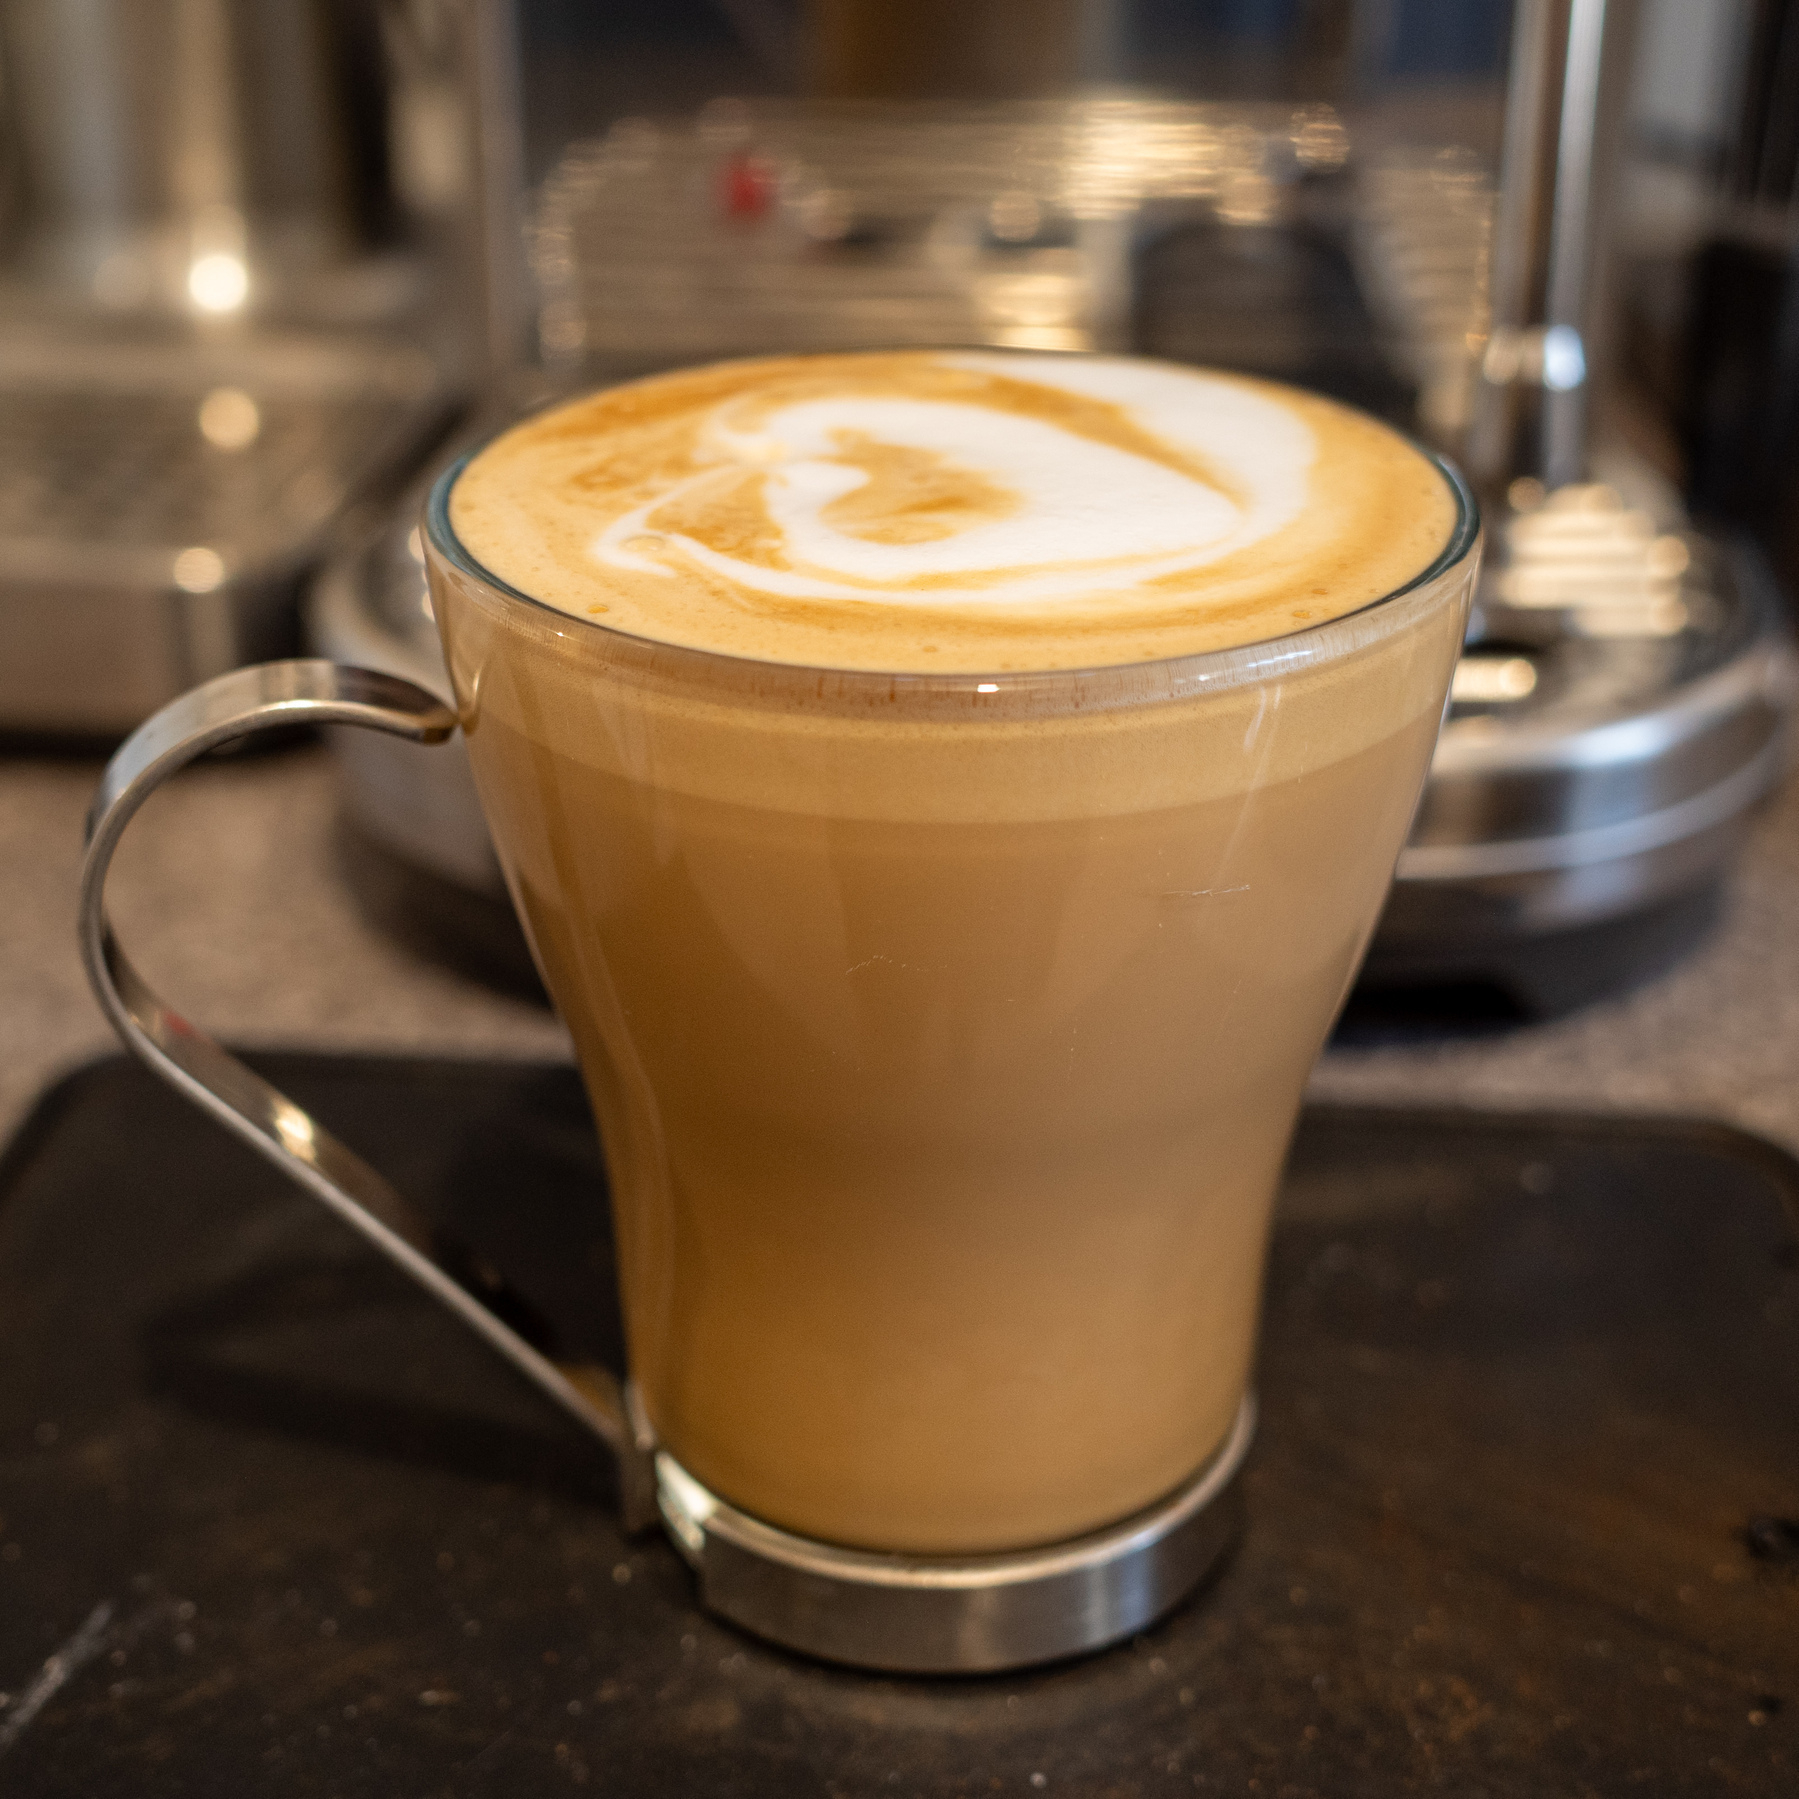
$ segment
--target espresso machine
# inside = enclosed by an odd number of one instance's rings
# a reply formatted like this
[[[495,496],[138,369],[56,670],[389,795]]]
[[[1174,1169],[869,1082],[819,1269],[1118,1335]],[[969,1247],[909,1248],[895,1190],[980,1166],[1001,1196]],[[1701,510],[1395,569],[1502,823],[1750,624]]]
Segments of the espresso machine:
[[[1635,46],[1636,0],[1517,0],[1507,39],[1488,8],[1434,8],[1430,27],[1390,4],[1199,8],[1178,31],[1162,13],[1101,0],[935,7],[903,29],[860,0],[717,6],[664,33],[554,5],[481,7],[488,48],[479,280],[488,361],[466,440],[554,395],[710,356],[923,343],[1137,351],[1304,383],[1373,410],[1460,459],[1476,477],[1488,520],[1488,571],[1433,774],[1364,976],[1364,992],[1481,991],[1526,1014],[1556,1013],[1658,966],[1701,930],[1756,802],[1781,774],[1792,678],[1779,602],[1754,558],[1694,534],[1669,476],[1616,425],[1610,206]],[[504,980],[533,982],[464,770],[365,737],[342,744],[347,811],[367,849],[358,874],[379,906]],[[317,582],[308,616],[324,652],[444,686],[413,528],[416,493]]]
[[[0,733],[67,738],[116,736],[193,682],[292,645],[297,589],[359,505],[387,501],[446,423],[469,374],[468,329],[437,270],[460,265],[471,130],[458,68],[475,60],[458,13],[429,2],[351,8],[313,0],[5,0],[0,6]]]
[[[1795,674],[1784,609],[1763,562],[1744,544],[1694,531],[1665,468],[1641,448],[1618,396],[1619,318],[1610,250],[1637,9],[1597,0],[1554,5],[1522,0],[1515,11],[1503,151],[1488,247],[1484,330],[1470,341],[1466,420],[1449,444],[1485,494],[1488,566],[1428,787],[1364,976],[1364,985],[1484,979],[1531,1013],[1560,1011],[1659,966],[1700,930],[1755,804],[1784,774]]]

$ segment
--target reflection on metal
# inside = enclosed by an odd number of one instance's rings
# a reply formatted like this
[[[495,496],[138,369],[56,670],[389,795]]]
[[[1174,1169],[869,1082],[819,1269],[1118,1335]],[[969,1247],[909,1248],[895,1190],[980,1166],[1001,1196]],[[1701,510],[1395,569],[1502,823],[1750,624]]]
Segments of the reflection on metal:
[[[773,1642],[830,1660],[903,1673],[981,1673],[1026,1666],[1093,1650],[1147,1627],[1194,1589],[1228,1546],[1241,1523],[1236,1479],[1254,1437],[1255,1401],[1246,1397],[1225,1441],[1207,1465],[1154,1507],[1091,1536],[1030,1551],[962,1558],[873,1554],[803,1539],[738,1511],[705,1489],[665,1451],[655,1454],[658,1504],[676,1546],[694,1569],[708,1609]]]
[[[1477,481],[1496,486],[1524,472],[1539,476],[1551,489],[1583,479],[1587,472],[1587,418],[1611,167],[1622,122],[1623,80],[1631,49],[1634,0],[1516,0],[1499,206],[1492,250],[1490,339],[1480,348],[1481,381],[1475,390],[1464,459]]]
[[[120,733],[194,682],[287,646],[294,577],[320,551],[347,504],[401,466],[441,415],[445,394],[428,360],[388,341],[275,334],[206,342],[163,342],[22,333],[0,340],[0,729]]]
[[[1131,300],[1129,263],[1140,221],[1204,216],[1250,225],[1280,218],[1298,179],[1343,168],[1349,149],[1347,129],[1328,105],[1204,105],[1118,97],[1014,104],[714,102],[691,121],[620,120],[601,140],[572,146],[541,190],[531,241],[543,303],[539,329],[545,360],[557,380],[739,349],[829,349],[894,344],[986,343],[1039,348],[1124,348]]]
[[[1602,484],[1569,485],[1509,519],[1481,604],[1490,622],[1504,610],[1563,614],[1563,628],[1575,636],[1620,638],[1673,636],[1688,626],[1691,606],[1709,603],[1692,587],[1693,550],[1681,535],[1659,531],[1646,512],[1626,506],[1616,491]]]
[[[402,84],[380,55],[380,36],[396,37],[406,6],[341,6],[330,0],[7,0],[0,8],[0,54],[6,102],[0,109],[0,162],[6,169],[9,272],[56,295],[63,308],[229,315],[278,303],[287,318],[316,301],[340,306],[358,284],[352,265],[379,254],[388,162],[370,116],[371,82],[397,91]]]
[[[227,451],[241,450],[254,442],[261,429],[261,414],[254,398],[240,387],[222,386],[210,390],[200,402],[196,418],[202,436],[215,447]]]
[[[1477,652],[1464,655],[1453,674],[1451,700],[1464,705],[1505,703],[1527,697],[1537,686],[1537,673],[1534,663],[1526,657],[1483,654]]]
[[[235,311],[242,307],[249,293],[249,274],[242,257],[229,252],[215,251],[198,256],[190,266],[185,284],[188,295],[196,307],[205,313],[220,314]]]
[[[183,549],[172,559],[171,572],[175,585],[185,593],[196,594],[210,593],[221,585],[226,575],[226,564],[219,552],[209,546],[199,545]]]
[[[1583,340],[1591,328],[1597,269],[1596,219],[1604,203],[1598,179],[1606,147],[1602,144],[1601,91],[1609,10],[1614,20],[1623,8],[1608,0],[1570,0],[1555,161],[1553,213],[1544,295],[1545,348],[1543,382],[1541,472],[1550,488],[1581,479],[1586,473],[1587,368]],[[1557,338],[1573,346],[1559,358],[1551,350]]]
[[[1494,522],[1471,643],[1455,674],[1451,708],[1369,963],[1377,981],[1513,977],[1524,946],[1645,914],[1715,882],[1736,852],[1755,804],[1784,776],[1799,664],[1764,573],[1746,553],[1731,554],[1597,482],[1568,486],[1546,496],[1541,483],[1524,477],[1511,484],[1515,509]]]
[[[1491,170],[1473,151],[1457,148],[1400,146],[1373,155],[1355,173],[1356,196],[1352,242],[1360,282],[1387,329],[1391,353],[1418,387],[1418,427],[1436,443],[1457,445],[1470,424],[1476,379],[1489,333],[1488,262],[1496,200]]]

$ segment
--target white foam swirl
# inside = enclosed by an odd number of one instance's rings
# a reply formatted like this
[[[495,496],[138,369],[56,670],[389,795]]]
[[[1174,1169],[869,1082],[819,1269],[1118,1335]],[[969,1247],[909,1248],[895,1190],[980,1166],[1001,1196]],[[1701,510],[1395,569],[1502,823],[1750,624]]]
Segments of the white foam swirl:
[[[708,420],[701,440],[706,467],[609,524],[589,545],[595,560],[621,570],[675,576],[686,563],[746,588],[782,598],[1002,606],[1121,589],[1216,561],[1263,539],[1290,521],[1303,505],[1316,445],[1305,421],[1271,397],[1231,381],[1161,365],[1101,358],[968,354],[942,360],[1121,406],[1148,433],[1220,472],[1239,500],[1196,475],[1020,413],[958,402],[847,395],[809,400],[773,411],[753,433],[734,429],[723,412]],[[1010,511],[926,542],[885,543],[833,527],[826,510],[872,478],[845,456],[846,434],[904,450],[925,452],[973,473],[1011,497]],[[782,567],[727,554],[678,530],[659,530],[653,518],[676,501],[703,499],[709,484],[738,483],[746,470],[761,474],[767,517],[779,537]]]

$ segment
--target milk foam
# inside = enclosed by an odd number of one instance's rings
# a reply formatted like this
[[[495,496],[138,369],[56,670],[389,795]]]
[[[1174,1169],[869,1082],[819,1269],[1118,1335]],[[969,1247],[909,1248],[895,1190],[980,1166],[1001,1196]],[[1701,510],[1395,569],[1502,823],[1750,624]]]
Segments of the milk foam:
[[[1077,371],[1056,361],[1049,384],[1121,404],[1137,399],[1140,416],[1169,441],[1218,463],[1251,498],[1246,506],[1192,472],[1014,413],[950,402],[838,397],[779,408],[752,430],[733,429],[726,409],[703,427],[702,449],[720,458],[674,491],[633,509],[595,537],[591,554],[600,565],[679,578],[684,561],[759,591],[787,598],[1005,605],[1088,593],[1097,579],[1119,584],[1197,567],[1262,539],[1301,507],[1316,444],[1300,421],[1259,396],[1193,378],[1174,378],[1214,404],[1179,406],[1164,370],[1148,385],[1131,364],[1110,362]],[[860,437],[937,457],[1014,500],[1006,516],[924,542],[889,544],[830,526],[825,517],[829,505],[879,479],[840,454]],[[778,534],[779,562],[728,556],[679,531],[657,538],[653,553],[633,553],[630,540],[654,536],[654,519],[669,503],[747,470],[762,474],[767,515]]]
[[[515,428],[474,459],[452,493],[452,520],[470,553],[512,585],[555,606],[643,636],[772,660],[900,669],[1046,667],[1144,659],[1279,635],[1355,608],[1415,576],[1446,543],[1455,513],[1447,485],[1428,460],[1372,419],[1274,385],[1134,359],[1021,354],[912,352],[750,361],[658,377],[565,406]]]

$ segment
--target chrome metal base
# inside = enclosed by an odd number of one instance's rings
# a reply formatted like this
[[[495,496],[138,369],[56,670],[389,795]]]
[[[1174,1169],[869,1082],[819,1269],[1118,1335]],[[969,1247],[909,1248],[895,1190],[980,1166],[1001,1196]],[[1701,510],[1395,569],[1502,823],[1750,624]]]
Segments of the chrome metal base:
[[[697,1573],[702,1602],[715,1614],[777,1644],[830,1661],[895,1672],[956,1674],[998,1671],[1085,1654],[1146,1627],[1193,1591],[1237,1534],[1242,1509],[1236,1479],[1255,1432],[1255,1400],[1247,1395],[1223,1445],[1205,1467],[1164,1500],[1110,1527],[1063,1543],[1027,1551],[968,1557],[903,1556],[856,1551],[806,1539],[758,1521],[711,1494],[663,1450],[654,1455],[658,1505],[678,1548]]]

